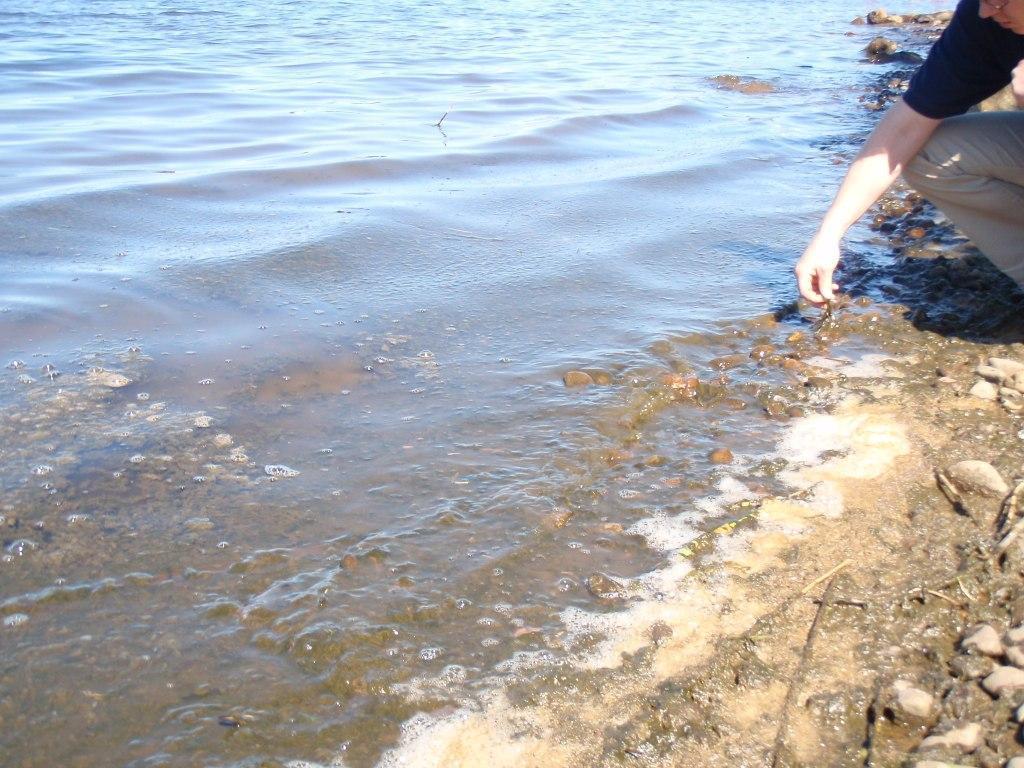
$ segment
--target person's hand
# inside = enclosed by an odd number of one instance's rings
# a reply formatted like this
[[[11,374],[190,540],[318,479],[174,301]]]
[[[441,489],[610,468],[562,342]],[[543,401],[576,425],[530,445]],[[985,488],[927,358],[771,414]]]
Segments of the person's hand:
[[[1012,71],[1012,76],[1011,87],[1016,103],[1020,107],[1024,107],[1024,59],[1022,59]]]
[[[839,241],[819,236],[814,238],[794,267],[800,294],[806,299],[816,305],[822,305],[832,300],[838,287],[833,281],[833,274],[838,264],[840,256]]]

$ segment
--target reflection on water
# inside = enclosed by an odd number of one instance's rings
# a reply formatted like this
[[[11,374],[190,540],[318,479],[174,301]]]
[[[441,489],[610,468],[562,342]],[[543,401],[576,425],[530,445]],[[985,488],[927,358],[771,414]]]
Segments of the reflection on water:
[[[811,144],[829,138],[854,107],[844,92],[862,40],[843,37],[860,3],[824,3],[796,14],[786,4],[644,3],[508,4],[201,2],[180,8],[161,0],[12,2],[0,9],[4,103],[0,113],[0,263],[0,445],[0,616],[0,751],[11,766],[281,765],[292,759],[374,766],[414,715],[470,705],[506,676],[540,675],[599,646],[598,622],[565,619],[619,612],[630,601],[664,598],[633,579],[663,566],[672,550],[733,510],[706,497],[730,487],[737,502],[770,491],[777,466],[761,457],[805,395],[795,384],[796,359],[817,350],[772,321],[739,322],[787,296],[789,261],[826,192],[804,180],[836,173]],[[602,373],[604,384],[568,390],[560,377],[574,367]],[[727,446],[736,458],[730,466],[711,463],[708,453]]]

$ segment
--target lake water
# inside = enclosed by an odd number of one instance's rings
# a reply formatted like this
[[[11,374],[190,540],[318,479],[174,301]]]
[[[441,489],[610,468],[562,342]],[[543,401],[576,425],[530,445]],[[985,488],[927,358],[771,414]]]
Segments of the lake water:
[[[5,0],[0,10],[0,362],[0,532],[0,763],[11,766],[117,766],[430,765],[431,728],[477,706],[509,679],[544,681],[552,668],[588,668],[606,632],[627,632],[623,600],[604,594],[602,576],[632,585],[632,600],[665,599],[672,585],[652,586],[676,549],[729,512],[715,494],[736,500],[772,486],[771,456],[794,383],[784,370],[746,359],[750,347],[780,331],[760,317],[794,299],[790,268],[840,178],[839,158],[872,120],[856,98],[877,71],[861,59],[870,30],[848,24],[868,2],[607,2],[263,2],[107,0]],[[693,372],[703,384],[680,402],[666,380]],[[582,390],[562,385],[567,370],[589,370],[599,382]],[[734,352],[746,361],[721,375],[708,362]],[[711,464],[708,452],[724,445],[736,455],[732,465]],[[553,756],[548,765],[595,765]]]

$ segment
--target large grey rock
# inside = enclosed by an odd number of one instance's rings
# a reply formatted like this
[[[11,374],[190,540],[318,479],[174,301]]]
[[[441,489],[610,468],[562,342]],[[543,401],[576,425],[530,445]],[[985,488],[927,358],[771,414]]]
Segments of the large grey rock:
[[[992,695],[999,696],[1006,692],[1024,688],[1024,670],[1009,666],[1000,666],[982,680],[982,687]]]
[[[991,464],[978,460],[965,460],[952,465],[947,470],[948,477],[959,490],[987,496],[995,496],[1002,497],[1009,492],[1009,488],[998,472]]]
[[[920,746],[921,750],[936,748],[943,748],[956,749],[965,754],[975,751],[983,742],[982,726],[977,723],[971,723],[942,734],[932,735],[923,740]]]
[[[962,648],[973,650],[990,657],[998,657],[1003,655],[1005,649],[1000,639],[999,633],[990,625],[985,624],[978,627],[967,634],[961,643]]]

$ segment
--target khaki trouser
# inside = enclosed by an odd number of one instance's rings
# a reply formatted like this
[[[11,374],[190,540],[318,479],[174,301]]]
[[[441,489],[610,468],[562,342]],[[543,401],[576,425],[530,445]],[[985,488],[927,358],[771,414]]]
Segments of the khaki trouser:
[[[1000,270],[1024,287],[1024,111],[972,113],[944,120],[918,155],[904,170],[904,178],[912,187],[946,214]]]

